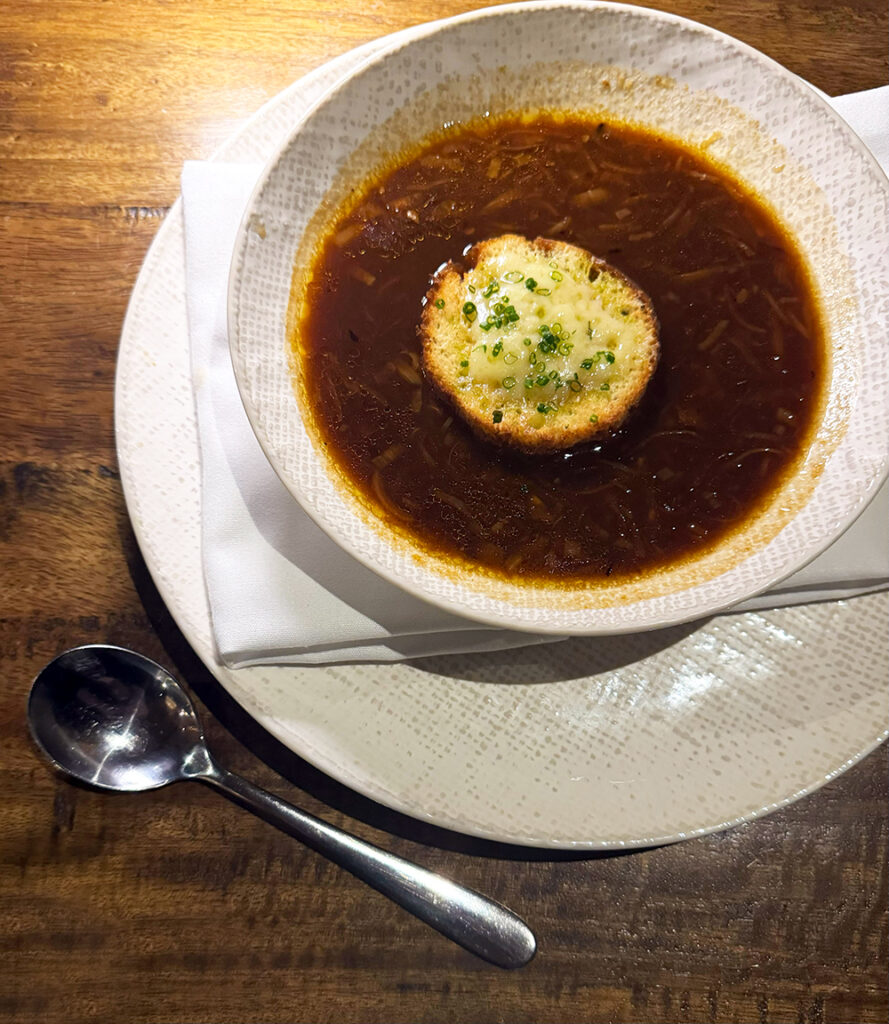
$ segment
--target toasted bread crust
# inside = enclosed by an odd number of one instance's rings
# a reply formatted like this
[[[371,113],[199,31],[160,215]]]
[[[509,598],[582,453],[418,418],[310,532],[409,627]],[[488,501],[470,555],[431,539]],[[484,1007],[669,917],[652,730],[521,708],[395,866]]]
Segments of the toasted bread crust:
[[[659,360],[658,324],[650,299],[638,286],[610,264],[569,243],[542,238],[531,241],[516,235],[505,235],[476,244],[467,253],[461,267],[449,261],[436,274],[427,295],[419,330],[425,374],[475,432],[499,444],[511,446],[531,454],[556,451],[605,437],[617,429],[640,400]],[[552,408],[541,414],[540,388],[517,386],[513,376],[509,393],[496,383],[483,384],[467,376],[470,357],[491,335],[480,335],[462,311],[468,298],[477,298],[477,292],[469,293],[468,284],[477,268],[507,264],[526,265],[533,258],[555,268],[550,276],[572,275],[569,282],[576,293],[585,283],[614,323],[616,309],[623,315],[624,334],[618,348],[617,368],[600,385],[581,371],[574,373],[570,391],[545,390]],[[538,337],[525,322],[507,325],[508,339],[528,332],[536,343]],[[518,284],[503,287],[527,299]],[[595,354],[615,364],[615,359],[602,349]],[[529,342],[527,338],[518,358],[525,358]],[[514,361],[517,368],[528,372],[527,367]]]

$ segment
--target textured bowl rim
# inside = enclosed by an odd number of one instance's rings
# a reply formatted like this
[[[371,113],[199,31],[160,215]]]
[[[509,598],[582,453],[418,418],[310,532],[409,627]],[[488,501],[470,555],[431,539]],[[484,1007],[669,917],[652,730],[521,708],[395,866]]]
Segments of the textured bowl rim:
[[[400,39],[365,58],[322,94],[282,139],[265,164],[245,206],[232,252],[227,289],[227,317],[230,353],[239,394],[253,432],[276,475],[314,523],[341,548],[369,570],[418,599],[453,614],[484,625],[533,634],[556,636],[612,636],[675,626],[724,612],[779,585],[819,557],[860,517],[889,475],[889,449],[883,448],[878,471],[858,490],[856,503],[837,519],[833,530],[794,559],[760,579],[757,585],[697,604],[692,609],[678,608],[649,622],[599,623],[572,625],[569,631],[550,623],[516,621],[509,611],[476,611],[456,599],[432,593],[391,571],[358,548],[340,527],[318,512],[303,488],[283,468],[275,450],[266,437],[235,352],[238,320],[238,291],[246,241],[254,223],[257,200],[296,137],[319,110],[352,84],[353,79],[398,53],[452,26],[520,13],[559,10],[586,12],[609,9],[703,34],[742,53],[773,74],[813,96],[830,121],[842,130],[847,145],[855,149],[882,181],[884,189],[889,192],[889,179],[871,151],[830,103],[826,94],[749,44],[700,22],[659,10],[604,0],[524,0],[476,10],[415,26],[409,38]]]

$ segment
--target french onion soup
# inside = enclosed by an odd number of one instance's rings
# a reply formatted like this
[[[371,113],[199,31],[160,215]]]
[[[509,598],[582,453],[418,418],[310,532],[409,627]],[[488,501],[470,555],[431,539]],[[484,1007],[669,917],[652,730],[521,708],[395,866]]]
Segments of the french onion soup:
[[[767,206],[700,153],[639,128],[572,115],[540,114],[450,126],[355,189],[316,250],[290,337],[313,430],[347,482],[383,519],[431,552],[472,563],[515,582],[548,580],[570,587],[639,576],[708,550],[753,515],[804,453],[819,408],[826,364],[818,309],[802,258]],[[629,289],[594,321],[585,292],[557,310],[550,301],[578,250],[587,255]],[[649,377],[620,411],[621,316],[649,311],[660,355],[649,352]],[[431,322],[448,312],[464,333],[452,356],[453,389],[443,388],[422,348]],[[485,269],[484,260],[506,236],[520,247]],[[567,409],[578,408],[583,430],[554,431]],[[446,266],[468,293],[435,290]],[[507,432],[518,396],[528,416],[520,432]],[[461,406],[460,395],[484,383],[482,407]]]

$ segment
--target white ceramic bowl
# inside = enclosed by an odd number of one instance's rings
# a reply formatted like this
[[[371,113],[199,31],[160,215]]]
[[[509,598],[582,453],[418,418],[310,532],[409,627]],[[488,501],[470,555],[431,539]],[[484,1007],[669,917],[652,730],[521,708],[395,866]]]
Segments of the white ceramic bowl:
[[[652,628],[705,616],[761,592],[800,568],[827,547],[858,515],[886,475],[889,404],[887,181],[872,156],[824,99],[788,71],[744,44],[685,19],[624,5],[558,2],[508,5],[440,22],[362,65],[330,91],[297,126],[264,171],[245,215],[233,258],[229,297],[229,330],[234,367],[247,414],[267,456],[285,485],[321,527],[365,565],[419,597],[475,620],[538,632],[599,635]],[[805,460],[758,516],[709,553],[636,583],[586,590],[494,583],[485,574],[444,561],[395,532],[355,497],[307,430],[292,383],[285,329],[294,263],[304,256],[350,183],[362,180],[394,150],[430,134],[445,121],[531,108],[591,109],[701,145],[769,202],[804,252],[820,299],[830,345],[831,377],[824,418]]]

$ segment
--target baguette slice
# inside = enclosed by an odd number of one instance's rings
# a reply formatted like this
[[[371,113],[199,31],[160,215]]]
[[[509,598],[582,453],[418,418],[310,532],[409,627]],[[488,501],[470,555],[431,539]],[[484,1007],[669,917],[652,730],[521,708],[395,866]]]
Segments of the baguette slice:
[[[452,260],[437,271],[427,295],[420,327],[424,372],[476,432],[491,440],[531,453],[551,452],[600,438],[614,431],[638,403],[656,367],[659,354],[658,324],[648,296],[618,270],[581,248],[563,242],[508,234],[478,243],[468,251],[461,269]]]

